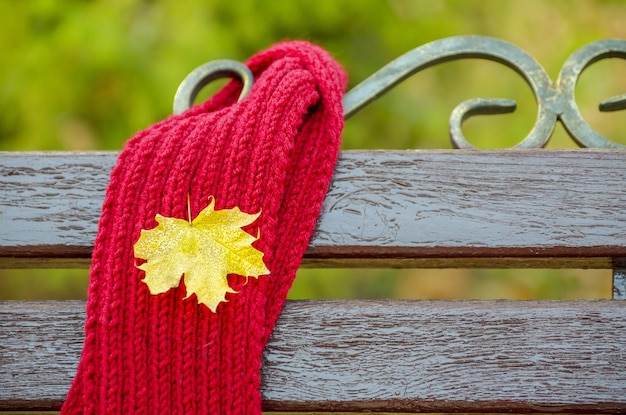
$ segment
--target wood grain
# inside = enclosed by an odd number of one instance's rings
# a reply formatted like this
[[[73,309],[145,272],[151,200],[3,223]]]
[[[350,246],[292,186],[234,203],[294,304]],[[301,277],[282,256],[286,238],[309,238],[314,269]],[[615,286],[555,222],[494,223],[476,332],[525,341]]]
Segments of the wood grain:
[[[292,301],[287,303],[264,354],[262,377],[263,406],[266,411],[318,411],[535,412],[626,413],[626,307],[622,301],[590,301]],[[73,377],[82,347],[83,302],[5,302],[0,302],[0,410],[53,410],[59,408]]]
[[[467,267],[572,267],[611,268],[614,258],[626,258],[626,191],[626,150],[526,150],[474,151],[448,150],[444,151],[345,151],[341,156],[315,232],[304,260],[304,266]],[[117,153],[27,153],[3,152],[0,158],[0,267],[84,267],[88,265],[103,196]]]

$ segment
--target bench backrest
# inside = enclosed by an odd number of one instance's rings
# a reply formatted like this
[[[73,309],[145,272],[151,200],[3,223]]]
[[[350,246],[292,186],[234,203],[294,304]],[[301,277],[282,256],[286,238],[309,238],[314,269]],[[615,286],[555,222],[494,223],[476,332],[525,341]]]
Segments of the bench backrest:
[[[398,301],[330,300],[288,301],[264,353],[262,380],[263,407],[266,411],[419,412],[545,412],[626,413],[626,302],[606,299],[562,301]],[[343,151],[303,266],[313,267],[372,267],[613,268],[613,298],[626,300],[626,149],[545,150],[522,149],[489,151],[455,150],[421,151]],[[114,152],[64,153],[0,153],[0,268],[87,267],[109,172],[117,158]],[[59,410],[76,369],[83,343],[84,301],[19,302],[0,301],[0,410]]]
[[[263,368],[263,395],[266,410],[381,410],[449,412],[570,411],[618,412],[626,410],[626,302],[604,300],[592,301],[289,301],[267,348]],[[621,258],[626,258],[626,150],[577,150],[343,152],[315,234],[305,257],[305,266],[328,267],[554,267],[615,268],[615,298],[625,298],[624,267]],[[0,158],[1,219],[0,264],[4,267],[87,267],[101,202],[116,153],[1,153]],[[0,302],[0,409],[58,409],[70,385],[82,347],[84,302],[8,302]]]

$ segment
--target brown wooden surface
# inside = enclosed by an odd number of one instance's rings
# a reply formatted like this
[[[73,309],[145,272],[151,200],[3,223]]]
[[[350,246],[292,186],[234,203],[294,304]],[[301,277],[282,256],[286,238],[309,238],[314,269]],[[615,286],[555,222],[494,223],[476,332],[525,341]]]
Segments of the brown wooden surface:
[[[362,410],[450,412],[559,412],[626,413],[626,307],[622,301],[592,301],[288,301],[264,354],[262,378],[263,405],[266,410],[287,411],[355,411]],[[0,409],[46,410],[58,408],[68,389],[82,349],[83,302],[5,302],[0,306]]]
[[[374,152],[350,151],[342,154],[315,233],[305,257],[304,266],[490,267],[612,267],[612,258],[626,257],[626,150],[523,150],[475,151],[448,150],[444,151]],[[0,267],[86,267],[88,263],[108,174],[115,161],[116,153],[28,153],[4,152],[0,157]]]

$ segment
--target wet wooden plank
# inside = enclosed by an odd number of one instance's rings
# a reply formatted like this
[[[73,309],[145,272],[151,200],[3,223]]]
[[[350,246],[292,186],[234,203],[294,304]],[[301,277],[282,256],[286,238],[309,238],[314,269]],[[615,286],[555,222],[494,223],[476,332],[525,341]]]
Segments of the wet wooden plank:
[[[304,266],[481,267],[577,267],[610,268],[613,258],[626,257],[626,191],[626,150],[530,150],[472,151],[450,150],[446,151],[347,151],[342,154],[316,230],[304,259]],[[87,267],[106,184],[117,153],[0,153],[0,267]]]
[[[331,411],[522,412],[621,413],[626,412],[626,306],[618,301],[293,301],[287,303],[264,354],[262,377],[263,406],[267,411]],[[72,380],[82,347],[83,302],[7,302],[0,303],[0,409],[51,410],[59,408]]]

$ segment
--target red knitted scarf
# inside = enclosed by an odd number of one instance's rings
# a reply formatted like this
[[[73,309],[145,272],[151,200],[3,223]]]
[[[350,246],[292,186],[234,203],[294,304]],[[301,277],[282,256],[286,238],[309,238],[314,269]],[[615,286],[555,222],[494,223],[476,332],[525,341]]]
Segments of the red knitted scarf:
[[[338,152],[343,121],[341,103],[346,81],[344,71],[324,50],[305,42],[288,42],[277,45],[253,57],[247,64],[256,77],[250,96],[236,104],[241,85],[234,80],[210,100],[178,116],[171,117],[137,134],[126,144],[113,171],[103,207],[92,261],[83,352],[76,376],[62,410],[62,414],[261,414],[260,379],[261,355],[305,251],[331,177]],[[193,296],[187,298],[184,283],[162,294],[152,295],[143,281],[143,272],[137,268],[133,248],[142,230],[156,227],[155,215],[187,219],[188,196],[192,217],[207,206],[210,195],[214,197],[216,210],[237,207],[246,213],[263,212],[254,224],[261,236],[254,246],[264,253],[264,261],[272,274],[257,279],[231,275],[228,283],[238,294],[229,294],[214,314]]]

